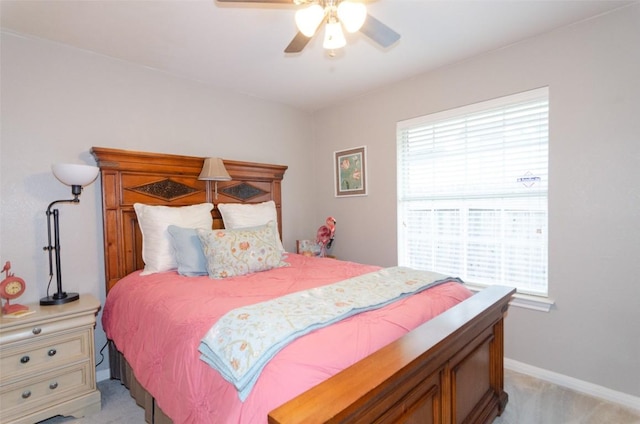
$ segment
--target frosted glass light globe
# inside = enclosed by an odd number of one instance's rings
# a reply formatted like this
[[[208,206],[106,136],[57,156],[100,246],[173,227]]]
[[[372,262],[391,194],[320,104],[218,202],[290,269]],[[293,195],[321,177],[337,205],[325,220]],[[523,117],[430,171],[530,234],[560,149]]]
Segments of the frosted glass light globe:
[[[339,4],[337,9],[338,17],[348,32],[353,33],[359,30],[365,22],[367,15],[366,4],[359,2],[344,1]]]
[[[301,33],[308,37],[312,37],[324,17],[324,9],[318,4],[314,4],[304,9],[299,9],[295,14],[295,21],[298,28]]]
[[[341,24],[338,22],[334,22],[325,24],[325,36],[323,46],[325,49],[330,50],[338,49],[344,47],[346,44],[346,40],[342,31]]]
[[[70,186],[85,186],[93,182],[96,178],[100,169],[95,166],[76,164],[54,164],[52,167],[52,171],[56,178],[64,184]]]

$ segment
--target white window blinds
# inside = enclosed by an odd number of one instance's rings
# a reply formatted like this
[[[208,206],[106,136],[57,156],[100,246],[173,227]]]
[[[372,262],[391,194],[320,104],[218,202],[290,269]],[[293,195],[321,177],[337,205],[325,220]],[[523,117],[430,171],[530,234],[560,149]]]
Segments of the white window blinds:
[[[499,284],[517,287],[520,292],[539,295],[547,295],[547,250],[548,134],[548,88],[543,88],[405,121],[398,122],[398,261],[401,265],[459,276],[469,283],[484,285]]]

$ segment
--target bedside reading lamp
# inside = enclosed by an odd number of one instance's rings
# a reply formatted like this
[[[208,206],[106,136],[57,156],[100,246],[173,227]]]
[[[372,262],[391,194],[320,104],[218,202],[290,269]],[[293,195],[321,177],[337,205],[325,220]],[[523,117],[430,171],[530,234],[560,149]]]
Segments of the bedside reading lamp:
[[[206,180],[215,181],[215,199],[217,200],[218,196],[217,183],[219,181],[230,181],[232,178],[228,173],[221,158],[214,157],[210,157],[205,159],[202,170],[198,178],[200,180]]]
[[[100,169],[94,166],[73,164],[56,164],[51,167],[53,173],[59,181],[71,187],[74,198],[67,200],[58,200],[49,204],[46,213],[47,217],[48,239],[48,245],[43,248],[49,255],[49,274],[50,278],[46,297],[40,299],[40,305],[55,305],[68,303],[79,299],[79,293],[67,293],[62,290],[62,284],[60,258],[59,225],[59,214],[58,209],[50,210],[56,203],[79,203],[79,195],[81,194],[83,186],[91,184],[96,178]],[[55,260],[57,292],[49,297],[49,286],[53,277],[53,260],[52,251],[55,251]],[[52,213],[54,222],[54,234],[53,232],[54,245],[52,245],[51,220]]]

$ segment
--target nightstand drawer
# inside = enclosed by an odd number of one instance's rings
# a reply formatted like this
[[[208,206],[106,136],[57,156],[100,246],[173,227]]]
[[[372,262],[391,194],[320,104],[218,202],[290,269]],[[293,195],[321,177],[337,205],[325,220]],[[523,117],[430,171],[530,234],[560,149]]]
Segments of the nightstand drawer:
[[[21,377],[26,373],[32,373],[41,370],[47,370],[64,365],[89,359],[91,338],[91,330],[84,330],[40,339],[27,343],[14,343],[7,346],[3,345],[0,351],[0,381],[4,384],[13,379]]]
[[[82,328],[93,328],[95,324],[95,316],[91,315],[86,315],[70,317],[57,317],[54,315],[48,320],[43,322],[40,314],[25,317],[23,321],[10,322],[2,321],[3,327],[8,327],[10,323],[12,328],[3,329],[2,334],[2,345],[17,342],[26,342],[47,337],[53,335],[58,335],[64,332],[76,330]]]
[[[36,377],[0,387],[0,403],[2,407],[0,414],[0,422],[5,423],[24,415],[26,410],[32,413],[49,408],[54,404],[58,404],[96,390],[93,375],[92,363],[88,361],[83,364],[60,368],[53,372],[40,375]]]

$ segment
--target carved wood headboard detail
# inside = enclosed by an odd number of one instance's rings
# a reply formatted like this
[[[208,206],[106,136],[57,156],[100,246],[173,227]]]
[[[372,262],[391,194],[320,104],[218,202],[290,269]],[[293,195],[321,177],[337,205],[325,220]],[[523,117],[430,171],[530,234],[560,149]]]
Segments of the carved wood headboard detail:
[[[101,171],[102,201],[106,287],[107,292],[125,275],[144,267],[142,256],[142,238],[133,206],[134,202],[154,205],[183,206],[206,202],[217,203],[257,203],[273,200],[276,205],[279,230],[282,235],[281,202],[281,183],[288,166],[224,160],[225,167],[233,180],[218,182],[218,197],[214,199],[214,182],[197,180],[205,158],[165,154],[131,151],[98,147],[93,147],[91,151]],[[224,228],[218,209],[212,210],[213,228]]]

